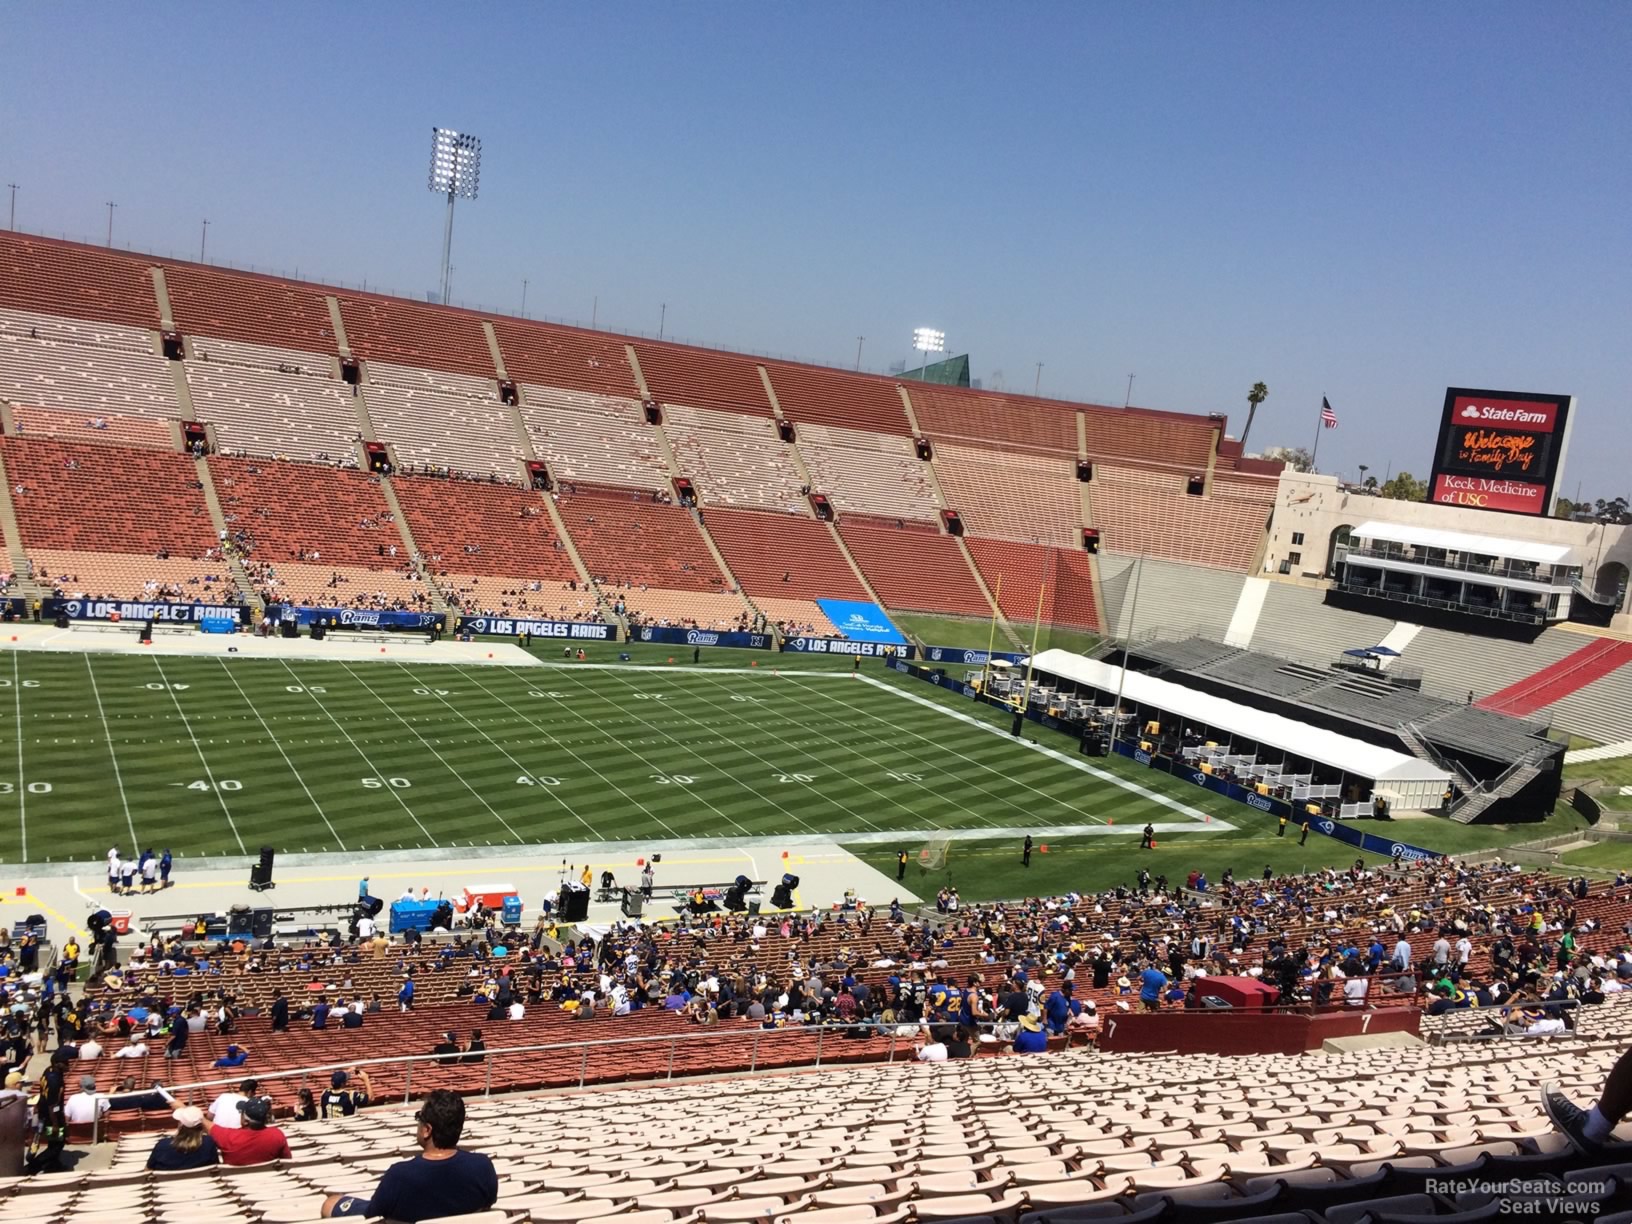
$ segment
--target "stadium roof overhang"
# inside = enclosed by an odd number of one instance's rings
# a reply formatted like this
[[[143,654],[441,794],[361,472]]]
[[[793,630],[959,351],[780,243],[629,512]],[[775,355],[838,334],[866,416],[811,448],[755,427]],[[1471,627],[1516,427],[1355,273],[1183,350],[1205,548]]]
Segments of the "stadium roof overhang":
[[[1441,549],[1459,554],[1497,557],[1550,565],[1570,564],[1571,548],[1567,546],[1489,536],[1418,526],[1368,521],[1353,528],[1350,535],[1354,538],[1395,543],[1412,546]]]
[[[1091,686],[1103,692],[1115,693],[1120,683],[1125,701],[1163,710],[1189,722],[1204,725],[1377,783],[1400,782],[1432,782],[1445,786],[1452,780],[1448,773],[1413,756],[1289,719],[1145,674],[1129,671],[1124,679],[1121,668],[1058,648],[1035,655],[1035,669],[1061,679]]]

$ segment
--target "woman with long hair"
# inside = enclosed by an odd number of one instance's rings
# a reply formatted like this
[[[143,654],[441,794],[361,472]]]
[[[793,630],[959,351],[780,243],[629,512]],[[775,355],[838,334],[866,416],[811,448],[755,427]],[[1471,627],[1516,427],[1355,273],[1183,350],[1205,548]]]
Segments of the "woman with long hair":
[[[172,1171],[185,1170],[213,1166],[219,1161],[219,1152],[214,1141],[205,1131],[203,1111],[196,1106],[183,1106],[172,1114],[178,1126],[174,1134],[159,1138],[145,1165],[149,1170]]]

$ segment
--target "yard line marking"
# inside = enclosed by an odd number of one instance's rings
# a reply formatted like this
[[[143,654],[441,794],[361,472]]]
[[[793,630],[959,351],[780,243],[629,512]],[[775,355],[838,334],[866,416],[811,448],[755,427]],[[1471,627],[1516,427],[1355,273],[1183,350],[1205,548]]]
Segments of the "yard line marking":
[[[21,686],[18,666],[18,653],[13,653],[13,681],[17,742],[17,774],[16,791],[19,797],[19,814],[21,845],[21,861],[27,864],[28,856],[26,820],[26,784],[24,776],[23,747],[23,729],[21,705]]]
[[[426,737],[413,727],[397,712],[395,708],[354,672],[348,663],[342,662],[341,666],[354,681],[359,684],[408,730],[505,829],[518,843],[524,840],[508,822],[466,778],[463,773],[448,762]]]
[[[115,776],[119,795],[126,819],[132,847],[139,850],[140,843],[135,830],[131,811],[114,747],[113,740],[88,652],[84,658],[99,715],[108,741],[108,751]]]
[[[821,799],[876,830],[880,830],[882,826],[841,802],[822,792],[815,783],[795,783],[805,788]],[[783,813],[808,828],[815,830],[815,825],[783,807],[780,803],[761,792],[756,787],[733,778],[737,782]],[[771,769],[773,774],[782,772],[786,767],[779,767],[776,763],[761,755],[749,747],[745,739],[739,739],[734,742],[733,746],[749,755]],[[695,725],[709,729],[713,729],[678,706],[672,706],[665,712],[679,715]],[[712,764],[707,758],[695,750],[688,747],[687,751],[706,763]],[[788,741],[784,740],[773,732],[767,732],[779,742],[790,747],[795,747]],[[801,749],[795,749],[819,764],[819,758]],[[650,727],[652,725],[637,714],[631,714],[639,721]],[[657,732],[676,743],[681,743],[661,730]],[[710,702],[703,698],[704,702],[717,709],[723,708],[716,703]],[[625,687],[635,691],[632,684],[625,681]],[[760,728],[764,731],[764,724],[760,724]]]
[[[261,715],[259,710],[244,691],[224,659],[218,657],[218,661],[236,690],[259,721],[268,738],[278,750],[317,813],[334,836],[340,850],[344,851],[348,848],[307,785],[303,777],[290,759],[282,744]]]
[[[247,848],[241,837],[220,789],[216,784],[202,748],[187,716],[179,703],[175,690],[166,677],[157,655],[152,655],[152,659],[177,711],[181,718],[209,781],[211,790],[224,814],[241,853],[247,853]]]
[[[870,677],[861,676],[862,682],[980,729],[986,733],[1008,739],[1028,750],[1039,753],[1191,818],[1200,823],[1211,821],[1212,826],[1228,830],[1234,827],[1227,822],[1212,818],[1198,809],[1052,748],[1025,739],[1010,737],[1003,729],[969,715]]]
[[[435,696],[451,711],[502,753],[524,775],[530,774],[530,768],[515,757],[490,735],[483,731],[457,708],[432,690],[431,695]],[[545,787],[548,794],[558,802],[563,809],[594,835],[597,831],[553,788]],[[406,665],[398,661],[396,665],[414,684],[430,689],[431,686],[409,672]]]
[[[488,688],[471,673],[464,673],[464,677],[523,721],[549,738],[551,742],[565,751],[614,791],[660,825],[673,836],[678,837],[678,832],[640,800],[632,795],[614,780],[603,773],[595,766],[568,746],[569,741],[564,741],[523,711],[513,706],[501,695]],[[526,681],[524,672],[516,677]],[[594,828],[580,818],[594,833]]]
[[[841,747],[886,772],[901,766],[899,762],[881,761],[843,741],[824,736],[827,742]],[[1032,814],[1032,810],[999,793],[990,791],[976,782],[971,781],[966,784],[979,792],[1027,814]],[[936,758],[932,756],[921,756],[903,748],[892,747],[891,751],[915,763],[935,762]],[[984,816],[960,804],[953,805],[964,814],[983,824],[987,824],[996,818]],[[913,814],[911,809],[897,800],[890,798],[890,802]],[[790,744],[814,760],[821,760],[815,755]],[[944,756],[953,750],[940,747],[940,753]],[[940,795],[942,801],[949,801],[946,796]],[[782,738],[784,744],[790,742]]]
[[[374,776],[379,777],[385,776],[372,762],[362,748],[321,700],[311,693],[309,685],[297,674],[286,660],[282,660],[282,665],[289,674],[301,687],[303,692],[314,702],[363,760]],[[416,816],[397,788],[385,787],[434,847],[440,845]]]

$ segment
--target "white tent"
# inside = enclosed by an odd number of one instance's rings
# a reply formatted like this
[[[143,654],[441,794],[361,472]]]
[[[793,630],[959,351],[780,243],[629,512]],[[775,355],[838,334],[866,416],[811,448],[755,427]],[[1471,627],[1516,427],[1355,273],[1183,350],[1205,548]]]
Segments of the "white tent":
[[[1473,534],[1420,526],[1368,521],[1351,530],[1351,537],[1357,540],[1372,540],[1418,547],[1439,549],[1464,555],[1488,556],[1551,565],[1572,565],[1572,551],[1569,546]]]
[[[1394,794],[1397,806],[1409,809],[1436,807],[1452,779],[1448,773],[1418,758],[1185,687],[1163,679],[1130,671],[1123,677],[1122,668],[1059,649],[1039,653],[1033,661],[1037,671],[1114,694],[1121,684],[1124,702],[1159,709],[1183,721],[1201,724],[1373,782],[1376,789]]]

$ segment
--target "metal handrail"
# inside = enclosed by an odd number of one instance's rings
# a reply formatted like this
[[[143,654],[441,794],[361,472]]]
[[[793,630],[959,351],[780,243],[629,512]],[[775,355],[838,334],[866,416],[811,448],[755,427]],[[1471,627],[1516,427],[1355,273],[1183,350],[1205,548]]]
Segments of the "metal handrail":
[[[1340,546],[1338,560],[1354,556],[1418,564],[1433,569],[1442,569],[1495,577],[1503,577],[1536,582],[1543,585],[1558,586],[1566,585],[1573,579],[1569,571],[1578,567],[1550,566],[1546,577],[1534,569],[1517,566],[1511,562],[1501,565],[1486,565],[1463,557],[1453,560],[1449,558],[1437,559],[1408,555],[1403,551],[1354,545]]]
[[[892,1024],[850,1023],[796,1024],[783,1028],[728,1031],[722,1027],[712,1031],[543,1043],[487,1049],[475,1053],[484,1063],[483,1097],[493,1095],[492,1069],[495,1059],[504,1056],[569,1051],[578,1053],[578,1089],[587,1086],[588,1061],[592,1050],[666,1043],[669,1047],[666,1074],[651,1078],[674,1079],[676,1053],[682,1042],[728,1039],[749,1043],[746,1074],[758,1072],[761,1042],[768,1036],[816,1035],[816,1048],[807,1061],[813,1068],[822,1066],[824,1038],[831,1034],[862,1030],[890,1036],[889,1048],[884,1061],[894,1063],[906,1027],[925,1033],[933,1028],[952,1027],[957,1021],[923,1021]],[[469,1052],[402,1055],[347,1060],[265,1072],[242,1066],[236,1076],[162,1087],[173,1096],[235,1087],[248,1077],[264,1083],[329,1074],[337,1070],[349,1071],[402,1066],[405,1071],[403,1104],[412,1101],[412,1068],[420,1064],[448,1065],[444,1060],[470,1058]],[[1361,1004],[1346,1003],[1341,999],[1322,1005],[1301,1001],[1266,1009],[1280,1011],[1358,1010],[1378,1006],[1369,988]],[[984,1021],[962,1026],[974,1034],[991,1033],[1013,1021]],[[157,1091],[157,1086],[131,1092],[93,1094],[100,1101],[117,1096],[144,1095]],[[99,1114],[93,1120],[93,1142],[99,1141],[104,1118]],[[1364,980],[1398,980],[1400,973],[1368,974]],[[1394,994],[1389,1001],[1396,1004],[1410,1001],[1416,997]],[[1190,1009],[1164,1007],[1161,1011],[1191,1014]],[[1206,1010],[1192,1013],[1198,1017],[1217,1013]]]

